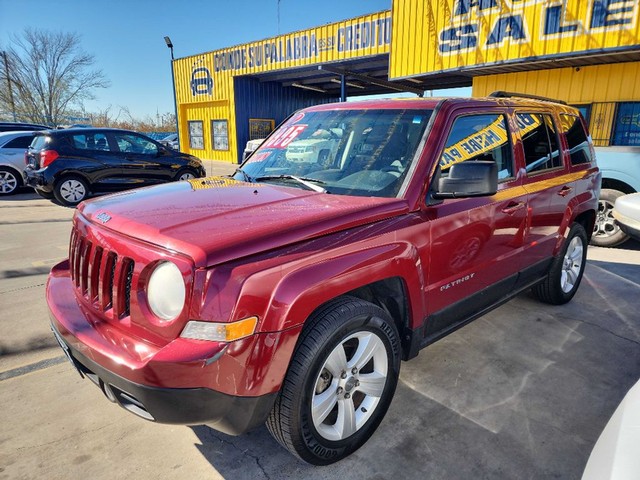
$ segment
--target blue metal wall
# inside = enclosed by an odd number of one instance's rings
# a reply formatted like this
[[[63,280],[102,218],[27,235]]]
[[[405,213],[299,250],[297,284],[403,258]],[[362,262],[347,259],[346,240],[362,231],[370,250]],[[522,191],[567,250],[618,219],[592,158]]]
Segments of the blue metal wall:
[[[302,108],[314,105],[335,102],[340,99],[323,94],[294,87],[284,87],[278,82],[261,82],[255,78],[238,76],[234,78],[235,115],[238,152],[238,163],[242,161],[242,153],[249,138],[249,118],[274,119],[276,127],[293,112]]]

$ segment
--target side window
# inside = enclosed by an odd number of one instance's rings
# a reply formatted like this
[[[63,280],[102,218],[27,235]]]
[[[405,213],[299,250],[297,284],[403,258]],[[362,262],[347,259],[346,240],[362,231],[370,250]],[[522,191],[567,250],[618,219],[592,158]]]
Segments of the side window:
[[[516,120],[519,127],[522,139],[525,157],[526,169],[527,173],[539,172],[563,166],[562,165],[562,158],[560,154],[556,128],[551,116],[546,114],[520,113],[516,115]]]
[[[593,162],[587,134],[579,117],[566,114],[561,114],[560,117],[563,128],[564,129],[569,149],[571,164],[576,165]]]
[[[114,136],[120,152],[151,155],[155,155],[159,152],[156,144],[142,137],[132,134],[128,134],[116,133]]]
[[[73,146],[77,149],[83,150],[102,151],[109,151],[107,139],[104,133],[89,133],[87,134],[80,134],[72,135],[71,139]]]
[[[500,114],[485,114],[481,115],[471,115],[458,117],[454,122],[446,142],[440,161],[442,175],[446,176],[451,165],[462,162],[471,161],[493,161],[497,163],[500,180],[513,177],[513,157],[504,115]]]
[[[14,149],[27,149],[33,140],[33,136],[21,136],[23,137],[18,137],[6,143],[2,148],[7,149],[11,148]]]

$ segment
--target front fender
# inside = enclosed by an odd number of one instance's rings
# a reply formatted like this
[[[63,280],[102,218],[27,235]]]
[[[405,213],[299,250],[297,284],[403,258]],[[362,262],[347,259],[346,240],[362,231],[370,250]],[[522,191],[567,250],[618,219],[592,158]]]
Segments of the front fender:
[[[425,282],[419,262],[417,248],[407,243],[394,243],[364,249],[333,257],[321,262],[307,264],[284,275],[274,288],[259,326],[261,331],[280,331],[303,324],[313,311],[328,301],[361,287],[375,282],[395,277],[401,278],[405,284],[410,315],[414,312],[423,311],[422,294]]]

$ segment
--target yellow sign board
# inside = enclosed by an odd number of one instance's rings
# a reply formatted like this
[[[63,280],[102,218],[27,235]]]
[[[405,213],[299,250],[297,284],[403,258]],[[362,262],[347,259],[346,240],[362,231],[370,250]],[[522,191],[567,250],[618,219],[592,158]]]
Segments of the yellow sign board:
[[[566,58],[582,54],[640,50],[640,1],[633,0],[393,0],[392,15],[393,21],[390,78],[399,78],[458,70],[470,67]]]

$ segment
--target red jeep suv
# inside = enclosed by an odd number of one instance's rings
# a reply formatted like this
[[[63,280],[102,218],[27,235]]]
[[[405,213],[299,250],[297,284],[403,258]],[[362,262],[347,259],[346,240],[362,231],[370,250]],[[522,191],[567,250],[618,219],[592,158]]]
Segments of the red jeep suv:
[[[237,435],[265,422],[275,438],[295,455],[315,465],[335,462],[362,446],[381,422],[395,392],[401,360],[409,360],[425,347],[529,288],[544,303],[568,303],[579,288],[597,209],[600,176],[583,119],[576,109],[556,102],[499,92],[483,99],[409,99],[321,105],[297,112],[269,137],[232,176],[197,179],[119,194],[82,203],[75,214],[68,259],[53,268],[46,289],[54,334],[77,370],[99,386],[109,400],[150,421],[205,425]],[[331,139],[324,155],[287,155],[291,148],[314,148],[314,138]]]

